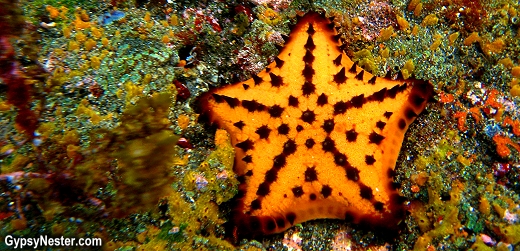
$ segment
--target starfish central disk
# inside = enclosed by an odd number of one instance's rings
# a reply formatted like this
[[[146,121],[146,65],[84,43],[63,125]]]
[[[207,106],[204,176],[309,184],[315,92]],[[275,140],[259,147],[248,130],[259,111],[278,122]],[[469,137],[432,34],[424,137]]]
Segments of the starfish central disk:
[[[431,85],[417,80],[394,80],[376,77],[355,65],[341,49],[341,43],[332,23],[322,15],[312,12],[302,17],[295,26],[280,53],[267,68],[249,80],[213,90],[202,97],[202,106],[208,113],[210,121],[227,130],[236,149],[235,170],[241,182],[233,215],[234,232],[236,236],[256,236],[281,232],[297,223],[320,218],[339,218],[370,227],[395,228],[404,215],[402,201],[393,184],[394,170],[404,135],[409,125],[425,107],[433,92]]]

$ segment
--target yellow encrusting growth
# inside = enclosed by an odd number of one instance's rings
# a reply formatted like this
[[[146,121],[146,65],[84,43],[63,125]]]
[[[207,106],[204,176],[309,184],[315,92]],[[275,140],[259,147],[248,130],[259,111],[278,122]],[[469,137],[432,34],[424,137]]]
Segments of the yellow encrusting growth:
[[[438,22],[438,18],[435,14],[431,14],[427,16],[423,19],[423,20],[421,24],[423,26],[432,26],[437,24]]]
[[[378,39],[381,41],[385,41],[389,39],[394,33],[394,29],[393,26],[388,26],[388,27],[381,30]]]
[[[408,79],[412,74],[415,68],[414,62],[411,59],[407,61],[406,62],[403,68],[404,69],[401,69],[402,74],[404,79]]]
[[[468,46],[476,42],[480,42],[481,40],[481,39],[478,34],[478,32],[474,32],[470,34],[463,42],[464,45]]]
[[[340,48],[341,42],[334,40],[335,31],[329,27],[329,20],[319,14],[311,12],[302,17],[294,28],[279,55],[267,68],[249,80],[214,90],[202,97],[202,106],[209,111],[209,120],[217,124],[231,135],[231,141],[236,151],[234,170],[242,181],[237,206],[234,212],[235,236],[268,234],[280,232],[298,223],[319,218],[337,218],[384,228],[395,228],[403,215],[403,209],[396,191],[393,187],[393,171],[406,130],[409,125],[424,108],[432,93],[432,88],[429,84],[416,80],[394,80],[376,77],[357,66]],[[414,67],[412,60],[404,66],[411,75]]]
[[[397,22],[399,26],[400,30],[405,30],[409,29],[409,25],[410,26],[408,21],[401,16],[399,15],[397,15],[396,18],[397,18]]]
[[[449,44],[451,47],[453,44],[458,38],[460,34],[459,32],[455,32],[453,33],[448,36]]]

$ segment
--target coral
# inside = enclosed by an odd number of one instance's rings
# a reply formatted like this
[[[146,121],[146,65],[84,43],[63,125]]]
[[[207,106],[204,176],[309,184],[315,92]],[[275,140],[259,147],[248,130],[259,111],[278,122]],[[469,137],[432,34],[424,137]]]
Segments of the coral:
[[[429,14],[429,15],[425,17],[421,23],[422,26],[432,26],[437,24],[439,20],[437,16],[434,14]]]
[[[89,39],[85,41],[84,45],[86,50],[90,51],[91,50],[95,47],[96,47],[96,41],[93,40],[93,39]]]
[[[75,19],[74,24],[75,29],[79,31],[79,30],[83,30],[91,27],[91,23],[87,21],[84,21],[82,20],[80,15],[76,15]]]
[[[493,138],[493,140],[496,144],[496,150],[498,154],[502,157],[506,157],[510,155],[511,153],[511,149],[510,151],[509,146],[513,147],[516,151],[520,153],[520,145],[517,145],[519,144],[513,142],[510,138],[496,134]]]
[[[403,76],[404,79],[407,79],[412,75],[415,68],[414,62],[411,60],[407,60],[405,64],[401,70],[401,72]]]
[[[121,150],[113,153],[112,156],[117,159],[121,177],[121,183],[117,186],[118,192],[116,196],[117,210],[120,213],[128,214],[129,212],[136,211],[135,207],[145,211],[153,209],[161,197],[165,196],[171,191],[169,186],[175,177],[169,175],[169,168],[172,163],[176,153],[174,146],[179,138],[167,130],[163,130],[146,137],[127,141],[121,146]]]
[[[474,32],[472,33],[464,40],[463,44],[467,46],[468,46],[476,42],[480,42],[481,40],[481,39],[478,34],[478,32]]]
[[[435,86],[438,103],[431,104],[407,134],[396,175],[401,194],[411,201],[412,213],[403,223],[407,225],[387,249],[457,250],[478,249],[511,250],[518,240],[518,175],[520,120],[518,110],[520,87],[518,2],[512,1],[451,0],[431,1],[311,1],[209,1],[201,4],[191,1],[84,1],[60,0],[0,1],[0,86],[5,90],[1,93],[0,188],[4,195],[0,201],[0,233],[33,238],[37,234],[104,238],[104,250],[159,248],[178,250],[243,250],[283,249],[284,234],[256,241],[243,241],[239,247],[230,246],[223,235],[233,235],[222,226],[229,218],[227,201],[235,195],[237,182],[232,166],[233,151],[226,132],[206,130],[198,123],[193,101],[203,92],[227,82],[239,82],[257,73],[274,59],[297,16],[311,10],[323,11],[331,18],[346,44],[342,49],[361,66],[380,76],[410,73],[405,65],[413,61],[413,77],[427,81]],[[367,250],[385,249],[381,235],[340,221],[314,221],[286,231],[288,238],[296,232],[301,250],[344,248]],[[141,176],[164,185],[157,188],[163,195],[149,194],[137,185],[145,183]],[[171,93],[167,108],[158,113],[151,105],[164,92]],[[169,152],[160,168],[148,167],[144,162],[156,163],[148,148],[156,150],[159,156]],[[156,147],[153,140],[162,140],[172,148]],[[137,175],[136,162],[145,175]],[[152,171],[164,176],[149,176]]]
[[[50,5],[49,5],[45,7],[47,8],[46,9],[49,13],[49,17],[52,19],[54,19],[58,17],[60,13],[59,14],[59,9],[54,7]]]
[[[486,10],[485,2],[478,0],[453,0],[449,1],[446,1],[442,4],[447,7],[446,19],[447,18],[449,23],[457,26],[458,29],[464,29],[468,31],[472,31],[479,30],[485,21],[488,14]]]

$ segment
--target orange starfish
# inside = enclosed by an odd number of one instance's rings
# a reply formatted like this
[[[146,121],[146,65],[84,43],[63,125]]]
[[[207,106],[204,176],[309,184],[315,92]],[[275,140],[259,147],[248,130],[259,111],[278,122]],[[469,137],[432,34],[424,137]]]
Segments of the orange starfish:
[[[319,218],[338,218],[373,227],[394,228],[402,218],[404,210],[402,203],[393,183],[394,169],[404,135],[409,125],[424,108],[433,91],[432,85],[416,80],[399,81],[376,77],[355,65],[342,50],[341,43],[332,23],[320,14],[312,12],[302,17],[293,29],[282,51],[267,68],[249,80],[213,90],[201,97],[203,108],[209,112],[209,119],[229,132],[236,151],[234,168],[241,182],[236,207],[233,213],[234,235],[241,237],[278,233],[298,223]]]

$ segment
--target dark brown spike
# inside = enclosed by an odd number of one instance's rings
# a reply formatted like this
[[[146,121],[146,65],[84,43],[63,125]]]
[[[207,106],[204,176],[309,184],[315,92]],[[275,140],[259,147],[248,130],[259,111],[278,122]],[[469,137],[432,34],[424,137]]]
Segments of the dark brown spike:
[[[301,119],[302,120],[310,124],[315,121],[315,113],[312,111],[307,109],[306,111],[302,112]]]
[[[396,97],[399,87],[399,85],[397,85],[388,90],[387,91],[386,93],[387,97],[394,98]]]
[[[266,106],[262,104],[258,103],[258,105],[256,109],[256,111],[260,111],[259,112],[266,110]]]
[[[277,129],[279,134],[283,135],[287,135],[289,133],[290,129],[288,125],[289,124],[281,124]]]
[[[409,97],[409,101],[415,106],[418,107],[422,105],[426,100],[422,97],[417,94],[413,94]]]
[[[365,158],[365,163],[368,165],[373,165],[376,161],[373,155],[366,155]]]
[[[315,145],[315,141],[312,139],[307,139],[305,143],[305,146],[310,149],[311,148]]]
[[[307,32],[311,37],[314,33],[315,35],[315,31],[313,27],[312,23],[309,23],[308,30],[307,28]]]
[[[331,133],[333,131],[335,126],[334,119],[328,119],[326,121],[325,119],[323,126],[322,124],[322,128],[326,131],[324,132]]]
[[[260,196],[265,196],[269,194],[270,192],[270,183],[264,181],[264,182],[260,184],[257,190],[256,194]]]
[[[334,152],[336,151],[335,142],[330,137],[326,137],[322,143],[322,150],[326,152]]]
[[[333,63],[337,66],[341,65],[342,56],[342,52],[338,57],[335,57],[337,58],[333,60]]]
[[[283,154],[288,155],[290,155],[296,152],[297,146],[294,140],[289,139],[289,140],[284,143],[283,150]]]
[[[221,96],[228,105],[232,108],[234,108],[240,104],[240,101],[236,98],[229,97],[225,96]]]
[[[287,35],[283,34],[281,35],[283,40],[284,40],[284,41],[286,44],[289,39],[289,36]]]
[[[379,145],[385,137],[375,132],[373,132],[369,135],[369,139],[370,143],[375,143],[373,144]]]
[[[320,193],[322,194],[324,198],[326,198],[331,195],[332,191],[332,188],[331,187],[327,185],[323,185]]]
[[[316,171],[315,167],[307,167],[306,171],[304,173],[305,181],[308,182],[312,182],[318,180],[317,172]]]
[[[386,73],[384,78],[388,79],[392,79],[392,76],[390,71],[386,71],[388,72]]]
[[[306,49],[306,53],[304,57],[303,58],[304,62],[307,64],[312,64],[315,58],[311,51],[307,50]]]
[[[236,144],[235,146],[241,149],[245,152],[251,149],[253,149],[253,142],[249,139],[246,140]]]
[[[318,98],[317,102],[318,106],[322,106],[328,103],[328,96],[323,93],[318,97]]]
[[[251,208],[252,210],[256,210],[261,209],[261,200],[258,198],[254,200],[251,203]]]
[[[352,129],[346,132],[346,138],[348,142],[355,142],[357,139],[358,133],[353,129]]]
[[[392,79],[397,80],[404,80],[404,78],[401,71],[399,71],[395,77]]]
[[[341,34],[335,34],[337,35],[333,35],[332,38],[334,41],[339,42],[341,38]]]
[[[314,84],[308,81],[305,81],[304,85],[302,87],[302,93],[304,96],[308,96],[313,93],[314,93],[316,88]]]
[[[380,212],[383,212],[384,208],[384,203],[380,202],[377,201],[376,203],[375,201],[373,205],[376,210]]]
[[[280,57],[275,57],[275,59],[276,67],[280,68],[284,65],[284,61],[279,58]]]
[[[260,85],[258,84],[262,83],[263,79],[260,77],[256,75],[253,75],[252,77],[254,81],[255,86],[256,85]]]
[[[376,121],[376,127],[380,129],[381,130],[383,130],[386,125],[386,123],[382,121],[378,121],[377,123]]]
[[[250,100],[252,101],[247,100],[243,100],[242,102],[242,106],[248,110],[249,112],[253,112],[258,109],[259,103],[255,100]]]
[[[268,138],[271,131],[271,129],[266,125],[264,125],[260,127],[254,132],[257,133],[259,135],[260,139],[266,139]]]
[[[222,96],[217,94],[213,93],[212,96],[214,98],[215,102],[220,103],[224,102],[224,100]]]
[[[358,169],[354,167],[349,164],[347,164],[346,168],[345,166],[346,175],[348,179],[354,181],[358,181],[359,179],[359,171]]]
[[[351,99],[351,103],[353,107],[357,108],[361,108],[366,101],[365,97],[364,99],[364,94],[359,94],[361,95],[356,96]]]
[[[353,63],[352,67],[349,69],[349,72],[352,73],[357,73],[357,67],[356,63]]]
[[[241,120],[233,124],[234,126],[241,130],[242,130],[245,125],[245,123]]]
[[[249,89],[249,85],[245,84],[242,84],[242,85],[244,89],[244,90],[248,90]]]
[[[288,213],[287,213],[285,217],[286,217],[287,221],[292,225],[293,225],[296,219],[296,214],[292,212]]]
[[[280,117],[284,110],[284,108],[278,105],[273,105],[268,109],[268,113],[269,113],[271,117],[277,118]]]
[[[342,114],[345,113],[348,108],[348,106],[346,102],[342,101],[338,101],[335,105],[334,103],[334,115]]]
[[[281,218],[276,218],[276,223],[279,229],[280,228],[285,228],[285,221],[284,219],[280,217]]]
[[[265,173],[265,177],[264,181],[270,183],[271,183],[277,180],[278,176],[278,171],[281,169],[279,168],[272,168]]]
[[[404,119],[400,119],[398,122],[398,125],[401,130],[404,130],[406,126],[406,123]]]
[[[288,105],[294,107],[298,107],[299,103],[299,102],[298,98],[291,95],[290,97],[289,95],[289,98]]]
[[[361,197],[365,199],[370,200],[373,198],[373,193],[371,188],[370,187],[363,184],[359,184],[360,188],[360,193]]]
[[[335,164],[342,167],[346,165],[347,161],[347,156],[344,154],[339,152],[335,152],[334,154],[334,158]]]
[[[367,82],[370,84],[374,85],[376,82],[377,77],[375,76],[374,76]]]
[[[339,84],[345,83],[347,79],[346,73],[345,71],[345,67],[342,67],[342,68],[338,73],[334,75],[334,81]]]
[[[273,73],[269,73],[271,80],[271,85],[274,87],[279,87],[283,85],[283,81],[282,77],[278,76]]]
[[[418,116],[418,114],[410,108],[407,108],[405,111],[405,116],[409,119],[416,118],[414,117]]]
[[[247,163],[252,163],[252,157],[251,155],[247,155],[241,159],[243,160],[243,161]],[[252,174],[252,172],[250,169],[249,172],[250,170]]]
[[[385,98],[385,96],[387,91],[386,87],[382,89],[379,91],[375,92],[370,96],[372,97],[371,99],[375,101],[382,102]]]
[[[388,112],[388,111],[384,113],[384,116],[388,119],[392,116],[393,112]]]
[[[279,169],[285,166],[286,164],[286,156],[283,154],[282,154],[275,156],[275,157],[273,161],[273,168],[277,168]]]
[[[309,36],[305,45],[304,44],[304,48],[305,48],[311,51],[315,49],[316,47],[316,45],[315,45],[311,36]]]
[[[358,80],[363,81],[364,71],[363,69],[362,71],[358,72],[360,73],[356,75],[355,78]]]
[[[299,186],[292,188],[292,191],[295,197],[297,198],[301,197],[304,193],[302,186]]]
[[[312,81],[312,78],[315,73],[315,70],[309,64],[305,64],[305,66],[302,72],[302,75],[305,77],[306,81]]]
[[[275,230],[277,226],[275,220],[272,218],[268,217],[266,218],[265,219],[265,225],[264,223],[265,229],[269,232],[271,232]]]
[[[277,50],[280,51],[284,48],[284,46],[277,44],[274,45]]]
[[[403,84],[399,86],[399,90],[397,91],[401,92],[407,89],[408,87],[408,83],[404,82]]]

